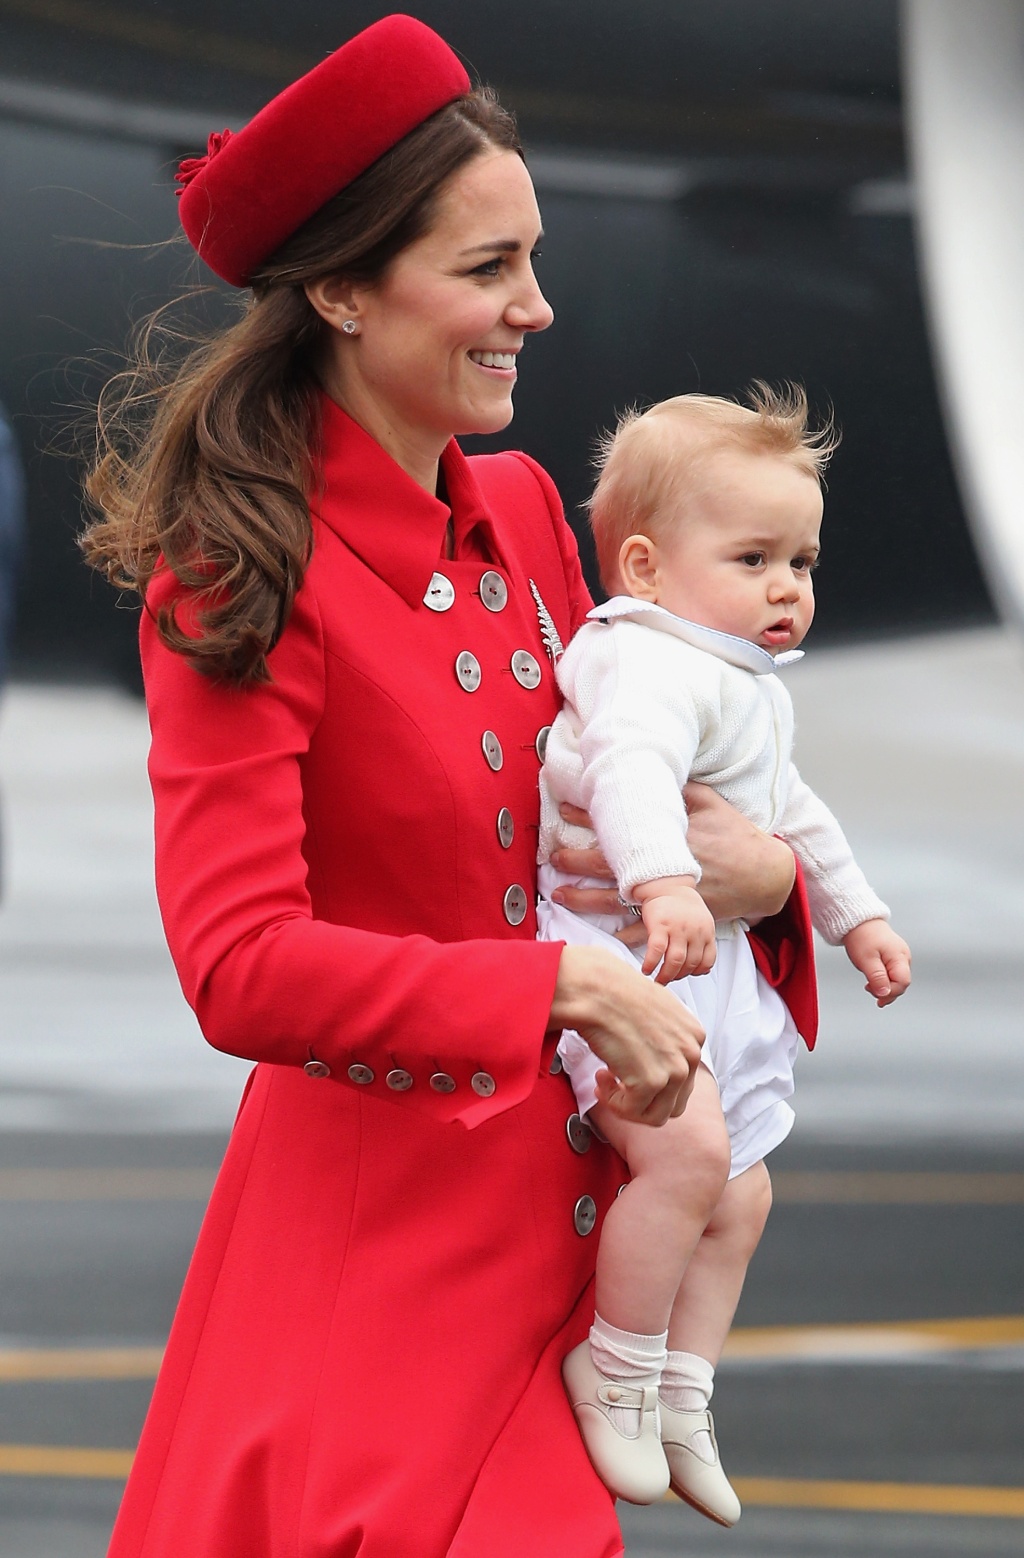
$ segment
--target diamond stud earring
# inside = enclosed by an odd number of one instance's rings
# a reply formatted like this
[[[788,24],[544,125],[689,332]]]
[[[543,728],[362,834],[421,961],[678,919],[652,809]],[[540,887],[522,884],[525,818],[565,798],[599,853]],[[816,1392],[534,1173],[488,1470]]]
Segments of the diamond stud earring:
[[[351,336],[356,334],[358,330],[358,326],[355,320],[351,319],[347,319],[340,325],[343,332]]]

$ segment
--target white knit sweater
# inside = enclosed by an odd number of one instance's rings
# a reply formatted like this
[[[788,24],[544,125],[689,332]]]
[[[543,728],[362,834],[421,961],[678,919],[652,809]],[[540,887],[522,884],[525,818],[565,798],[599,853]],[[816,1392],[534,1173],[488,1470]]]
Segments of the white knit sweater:
[[[687,844],[687,818],[680,790],[689,778],[709,785],[764,831],[785,838],[804,867],[813,923],[827,941],[837,945],[853,927],[872,917],[889,918],[889,911],[868,885],[834,816],[802,780],[792,762],[793,716],[791,699],[773,670],[801,653],[772,656],[755,644],[684,621],[658,606],[620,596],[589,613],[592,619],[575,636],[557,666],[557,680],[567,702],[550,730],[541,778],[542,804],[539,860],[546,863],[554,847],[592,845],[594,834],[563,822],[557,808],[565,800],[586,810],[627,902],[636,884],[672,875],[701,875]]]

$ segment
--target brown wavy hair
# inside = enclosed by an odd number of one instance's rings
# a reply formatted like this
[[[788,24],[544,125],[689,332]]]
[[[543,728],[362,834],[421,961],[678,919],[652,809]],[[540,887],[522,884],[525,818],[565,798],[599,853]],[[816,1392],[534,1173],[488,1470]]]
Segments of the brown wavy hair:
[[[163,642],[209,676],[238,685],[269,681],[267,657],[283,631],[311,554],[312,532],[308,503],[316,441],[316,365],[329,330],[306,298],[304,284],[335,274],[369,286],[381,279],[392,259],[429,230],[443,186],[466,162],[490,147],[522,153],[514,120],[489,89],[479,87],[427,119],[319,211],[253,274],[239,320],[212,339],[199,341],[175,322],[176,302],[148,317],[136,334],[127,367],[107,383],[98,404],[96,449],[84,486],[94,517],[79,540],[86,559],[120,589],[145,595],[157,570],[169,569],[190,594],[187,631],[178,621],[174,602],[158,608],[154,617]]]

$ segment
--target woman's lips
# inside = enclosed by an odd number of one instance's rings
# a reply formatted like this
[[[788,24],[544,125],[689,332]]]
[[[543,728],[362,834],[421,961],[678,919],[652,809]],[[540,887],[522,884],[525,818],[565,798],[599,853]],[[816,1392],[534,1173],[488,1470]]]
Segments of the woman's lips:
[[[516,372],[516,352],[501,352],[478,350],[473,350],[468,354],[471,361],[477,366],[489,371],[514,376]]]

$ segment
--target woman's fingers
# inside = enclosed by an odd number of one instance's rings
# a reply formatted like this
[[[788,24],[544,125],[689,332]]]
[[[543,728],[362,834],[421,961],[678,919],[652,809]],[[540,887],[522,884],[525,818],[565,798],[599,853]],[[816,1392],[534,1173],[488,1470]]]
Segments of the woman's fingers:
[[[552,893],[552,900],[579,914],[607,914],[621,916],[626,912],[616,889],[571,887],[563,884]],[[590,871],[577,874],[595,874]]]

